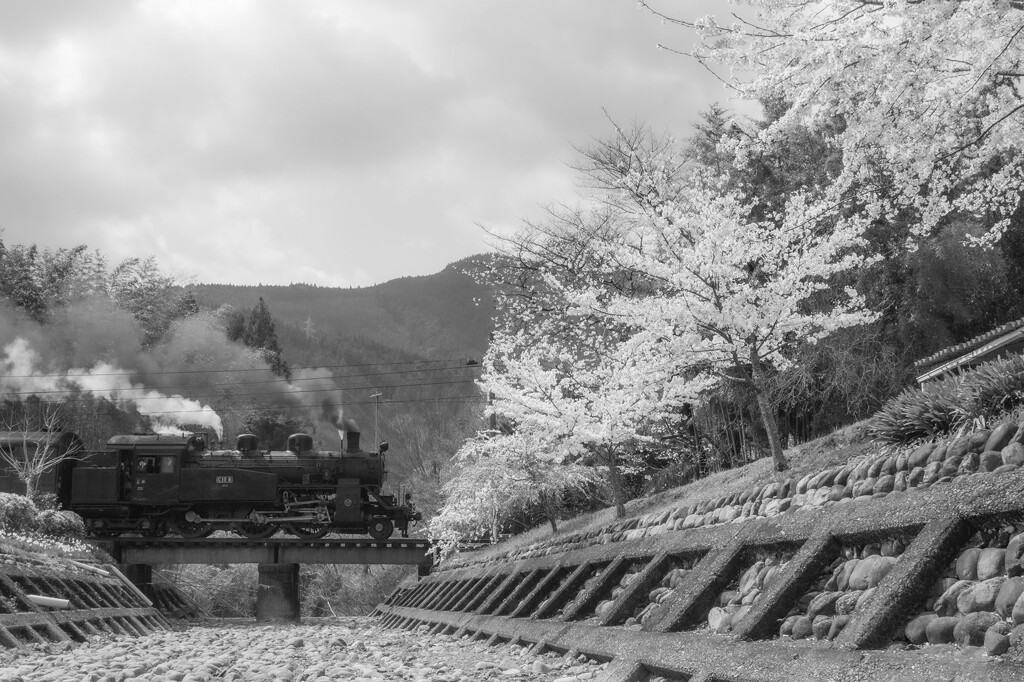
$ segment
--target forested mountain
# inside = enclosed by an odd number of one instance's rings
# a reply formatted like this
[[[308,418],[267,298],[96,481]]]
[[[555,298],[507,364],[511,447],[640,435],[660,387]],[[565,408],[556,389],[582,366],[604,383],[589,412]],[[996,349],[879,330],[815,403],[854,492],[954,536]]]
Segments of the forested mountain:
[[[305,284],[244,286],[223,284],[199,284],[192,287],[197,302],[203,309],[216,309],[228,304],[237,310],[250,310],[262,296],[275,318],[282,347],[289,362],[300,365],[328,365],[421,359],[479,358],[486,348],[493,312],[490,288],[475,281],[466,271],[477,266],[484,257],[472,257],[452,264],[434,275],[401,278],[373,286],[356,288],[331,288]]]

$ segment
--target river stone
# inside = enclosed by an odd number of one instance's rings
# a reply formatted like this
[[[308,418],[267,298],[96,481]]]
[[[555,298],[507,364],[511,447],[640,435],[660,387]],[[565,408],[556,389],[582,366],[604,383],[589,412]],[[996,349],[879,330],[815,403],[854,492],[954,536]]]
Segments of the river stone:
[[[1020,563],[1021,558],[1024,553],[1024,534],[1017,534],[1008,541],[1004,557],[1004,566],[1005,572],[1008,576],[1012,577],[1023,574],[1022,567]]]
[[[989,429],[980,429],[969,435],[969,451],[979,453],[983,451],[993,432]]]
[[[813,635],[813,624],[812,620],[806,616],[800,616],[794,621],[791,633],[792,639],[803,639]]]
[[[866,603],[870,601],[877,589],[878,588],[870,588],[863,591],[858,598],[855,608],[855,611],[861,609]]]
[[[925,466],[928,462],[928,456],[936,449],[937,443],[927,443],[919,446],[910,452],[907,462],[907,469],[912,470],[915,468]]]
[[[940,616],[929,621],[926,625],[926,637],[929,644],[947,644],[955,641],[955,630],[960,621],[959,618],[948,616]]]
[[[995,612],[972,612],[960,619],[954,630],[954,638],[959,646],[980,646],[984,645],[985,632],[992,626],[1001,621],[999,616]]]
[[[964,460],[967,455],[962,455],[960,456],[947,456],[943,463],[938,473],[939,479],[947,477],[953,477],[958,475],[960,465]]]
[[[862,591],[850,591],[846,592],[842,592],[840,597],[835,601],[835,612],[839,615],[847,615],[852,614],[855,610],[859,599],[863,593]]]
[[[1010,647],[1009,637],[1005,634],[1000,633],[995,628],[991,628],[985,632],[983,643],[986,653],[990,656],[999,656],[1007,652]]]
[[[836,601],[845,593],[836,591],[834,592],[822,592],[810,602],[806,615],[812,619],[820,615],[830,616],[836,614]]]
[[[1019,624],[1024,623],[1024,593],[1018,597],[1018,598],[1013,607],[1011,613],[1011,618],[1014,624]]]
[[[827,639],[831,641],[835,640],[851,620],[851,616],[847,615],[838,615],[832,618],[831,626],[827,634]]]
[[[957,609],[962,615],[981,611],[990,612],[994,610],[997,595],[1005,577],[1001,576],[973,584],[969,589],[963,590],[957,597]]]
[[[918,645],[922,645],[928,641],[926,629],[930,622],[938,617],[933,613],[927,613],[919,616],[910,621],[906,626],[904,634],[906,638],[911,644]]]
[[[894,457],[894,463],[896,472],[903,471],[908,471],[910,467],[908,465],[910,460],[911,452],[906,450],[903,451]]]
[[[873,489],[873,494],[880,494],[878,493],[886,494],[890,493],[894,490],[895,476],[891,474],[884,474],[879,477]]]
[[[936,482],[939,478],[939,474],[944,464],[941,462],[931,462],[925,467],[923,476],[920,484],[924,486],[929,486]]]
[[[1019,466],[1024,465],[1024,444],[1017,442],[1013,442],[1002,449],[1001,454],[1004,464],[1013,464]]]
[[[898,560],[894,557],[878,556],[868,575],[867,589],[876,587],[886,576]]]
[[[977,577],[977,564],[980,557],[982,550],[976,547],[971,547],[962,552],[956,560],[956,573],[958,578],[966,580],[975,580]]]
[[[975,583],[974,581],[961,579],[945,590],[936,600],[933,607],[936,613],[940,616],[953,616],[957,614],[958,610],[957,606],[959,595],[963,592],[970,589]]]
[[[971,447],[971,438],[968,436],[962,436],[955,439],[948,444],[945,453],[945,459],[947,460],[952,457],[961,457],[969,451]]]
[[[780,627],[780,631],[779,632],[780,636],[791,636],[795,622],[802,616],[794,615],[786,618]]]
[[[1022,593],[1024,593],[1024,577],[1014,577],[1005,580],[1000,587],[994,605],[994,611],[1004,618],[1010,618],[1012,615],[1013,608]]]
[[[998,451],[1007,446],[1011,440],[1018,427],[1017,424],[1009,423],[1005,423],[996,427],[992,432],[985,444],[984,449],[987,451],[994,450]]]
[[[812,474],[807,474],[799,480],[796,486],[796,494],[802,494],[807,492],[808,483],[812,477]]]
[[[849,580],[852,573],[855,569],[860,560],[856,558],[852,558],[845,563],[837,577],[837,588],[841,591],[846,591],[849,587]]]
[[[991,547],[982,550],[977,563],[976,570],[978,580],[984,581],[1004,574],[1004,563],[1005,549],[1001,549],[997,547]]]
[[[895,492],[902,492],[908,489],[908,478],[909,480],[908,472],[904,470],[900,470],[894,475],[893,490]]]
[[[924,477],[925,471],[924,467],[917,466],[910,470],[907,479],[907,484],[908,488],[918,487],[922,482]]]
[[[848,588],[852,590],[866,590],[869,586],[869,579],[875,569],[875,565],[883,558],[878,555],[873,555],[861,560],[850,574]]]
[[[905,545],[899,540],[887,540],[881,544],[881,552],[882,556],[901,556],[905,550]]]
[[[845,485],[848,481],[851,472],[855,469],[855,465],[851,463],[848,463],[840,469],[833,482],[834,485]]]
[[[725,609],[720,607],[713,607],[710,611],[708,617],[709,628],[714,632],[724,632],[723,627],[727,630],[731,622],[731,618],[732,614]]]
[[[867,471],[867,478],[877,478],[881,473],[882,468],[885,464],[886,458],[882,457],[873,460]]]
[[[979,457],[979,464],[978,471],[985,473],[991,473],[1003,465],[1003,461],[1001,453],[998,451],[984,451]]]
[[[978,471],[980,466],[980,456],[978,453],[970,452],[964,456],[960,462],[955,475],[964,475],[974,473]]]
[[[812,632],[814,637],[821,640],[826,639],[833,622],[833,616],[820,615],[812,619]]]
[[[1024,641],[1024,625],[1017,625],[1015,626],[1011,625],[1012,629],[1009,635],[1009,638],[1011,647],[1019,646],[1022,641]]]
[[[926,460],[925,465],[943,461],[945,458],[949,447],[949,443],[939,443],[931,452]]]

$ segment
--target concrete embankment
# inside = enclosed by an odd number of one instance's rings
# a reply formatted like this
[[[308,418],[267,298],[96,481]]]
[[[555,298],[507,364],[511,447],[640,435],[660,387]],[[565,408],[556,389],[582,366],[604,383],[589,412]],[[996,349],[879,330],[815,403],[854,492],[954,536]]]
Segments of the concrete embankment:
[[[653,678],[716,680],[1024,680],[1024,469],[1024,447],[1016,440],[1024,428],[1013,425],[902,451],[881,451],[791,478],[783,478],[697,500],[687,500],[603,527],[559,536],[503,552],[469,553],[443,565],[425,580],[405,583],[376,610],[385,628],[421,628],[496,643],[509,642],[532,646],[535,652],[579,653],[611,663],[605,675],[609,682],[634,682]]]

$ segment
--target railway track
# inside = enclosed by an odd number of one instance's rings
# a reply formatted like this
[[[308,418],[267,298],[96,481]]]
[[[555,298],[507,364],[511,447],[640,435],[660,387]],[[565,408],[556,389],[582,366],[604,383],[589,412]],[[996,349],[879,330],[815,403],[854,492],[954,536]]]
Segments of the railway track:
[[[426,575],[432,566],[431,544],[428,540],[417,538],[393,538],[382,540],[367,538],[325,538],[311,539],[292,537],[275,537],[260,539],[233,537],[212,537],[193,539],[170,537],[157,538],[135,537],[119,537],[92,540],[114,557],[118,563],[133,565],[246,563],[269,564],[394,564],[419,566],[421,575]]]

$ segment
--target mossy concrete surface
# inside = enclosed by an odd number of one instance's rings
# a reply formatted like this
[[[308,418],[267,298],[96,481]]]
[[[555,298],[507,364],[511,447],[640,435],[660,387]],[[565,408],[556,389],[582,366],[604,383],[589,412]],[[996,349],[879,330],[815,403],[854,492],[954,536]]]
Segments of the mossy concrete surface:
[[[470,636],[527,642],[616,662],[607,672],[609,681],[656,678],[732,680],[1024,680],[1024,662],[1019,646],[1003,656],[987,656],[984,648],[947,645],[914,646],[892,638],[900,635],[905,620],[921,609],[929,589],[977,529],[1024,518],[1024,471],[1017,468],[961,476],[927,486],[844,499],[833,504],[640,536],[619,536],[619,540],[565,548],[505,561],[465,562],[441,569],[418,583],[406,583],[376,609],[384,625],[399,627],[427,625]],[[834,641],[780,637],[778,624],[832,562],[841,561],[840,547],[881,541],[902,537],[907,547]],[[716,634],[707,625],[708,612],[720,595],[772,554],[785,557],[774,577],[736,617],[730,634]],[[702,557],[666,600],[653,607],[641,626],[612,625],[643,602],[643,592],[671,570],[673,557]],[[619,585],[626,570],[636,572],[634,583]],[[612,599],[602,614],[593,615],[594,604]],[[827,487],[834,471],[819,477]]]

